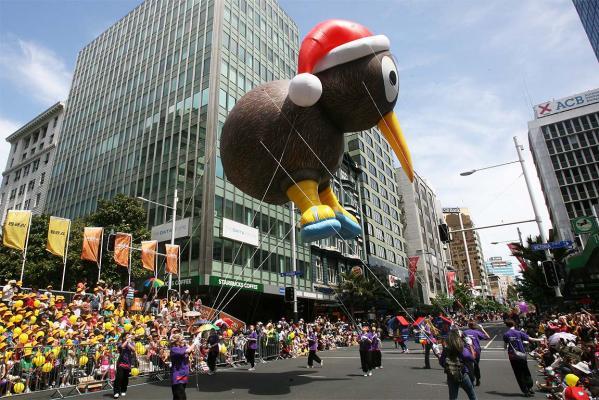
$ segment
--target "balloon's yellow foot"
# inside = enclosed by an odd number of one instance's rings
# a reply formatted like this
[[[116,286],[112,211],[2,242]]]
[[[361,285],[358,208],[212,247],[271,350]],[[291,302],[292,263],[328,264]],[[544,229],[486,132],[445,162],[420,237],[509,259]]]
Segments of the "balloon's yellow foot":
[[[355,216],[349,213],[339,202],[331,187],[329,186],[320,192],[319,195],[320,201],[324,204],[330,206],[335,213],[337,219],[341,225],[341,230],[338,232],[343,239],[351,239],[361,234],[361,228]]]

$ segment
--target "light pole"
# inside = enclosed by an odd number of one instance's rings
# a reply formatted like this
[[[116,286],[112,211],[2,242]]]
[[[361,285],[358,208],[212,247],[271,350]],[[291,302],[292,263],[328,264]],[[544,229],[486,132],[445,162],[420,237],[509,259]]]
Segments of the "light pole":
[[[298,313],[297,290],[297,277],[296,273],[297,269],[296,248],[296,239],[295,235],[296,225],[295,207],[293,202],[290,202],[290,209],[291,235],[292,269],[294,273],[292,277],[293,293],[293,311],[294,321],[297,322],[298,320]]]
[[[174,194],[173,206],[171,206],[153,201],[139,196],[137,198],[144,201],[164,207],[168,209],[173,209],[172,218],[171,245],[174,245],[175,239],[176,217],[177,206],[178,198],[178,192],[175,187]],[[172,273],[169,273],[168,286],[168,290],[170,291],[172,287]]]
[[[533,192],[530,178],[522,153],[523,146],[519,144],[517,137],[515,135],[513,139],[516,149],[518,157],[518,161],[514,161],[495,165],[483,168],[475,169],[461,173],[460,176],[468,176],[478,171],[502,166],[519,162],[521,166],[527,188],[533,209],[535,220],[537,224],[540,236],[543,243],[547,243],[548,241],[537,203]],[[562,297],[559,286],[554,287],[556,297]],[[551,261],[552,256],[549,250],[545,250],[546,258]]]

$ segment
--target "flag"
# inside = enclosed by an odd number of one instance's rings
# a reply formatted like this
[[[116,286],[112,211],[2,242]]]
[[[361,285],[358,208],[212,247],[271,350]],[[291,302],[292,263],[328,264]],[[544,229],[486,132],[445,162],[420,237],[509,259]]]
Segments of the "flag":
[[[415,283],[416,277],[417,266],[419,258],[419,256],[412,256],[414,257],[409,257],[409,288],[413,288]]]
[[[101,244],[103,236],[103,228],[99,227],[84,227],[83,240],[81,259],[83,260],[92,261],[98,263],[100,262],[100,252]]]
[[[129,268],[129,257],[132,238],[131,234],[123,233],[118,232],[115,237],[114,248],[114,260],[117,265],[123,266]]]
[[[447,290],[450,295],[454,293],[455,285],[455,280],[456,272],[448,271],[446,275],[447,283]]]
[[[179,275],[179,245],[174,245],[166,244],[166,272],[175,274]]]
[[[142,266],[143,268],[151,271],[155,271],[155,266],[156,254],[158,242],[156,239],[152,241],[142,241],[141,244],[142,251],[141,249]]]
[[[71,221],[67,219],[51,216],[49,221],[47,242],[46,249],[49,252],[54,255],[59,256],[64,258],[65,256]]]
[[[18,250],[24,251],[26,246],[29,233],[29,229],[31,221],[31,211],[27,210],[8,210],[3,229],[3,244],[4,246]]]
[[[512,255],[519,261],[520,265],[522,271],[527,270],[528,266],[525,260],[520,256],[516,255],[516,254],[520,252],[519,245],[516,243],[508,243],[507,245],[510,250]]]

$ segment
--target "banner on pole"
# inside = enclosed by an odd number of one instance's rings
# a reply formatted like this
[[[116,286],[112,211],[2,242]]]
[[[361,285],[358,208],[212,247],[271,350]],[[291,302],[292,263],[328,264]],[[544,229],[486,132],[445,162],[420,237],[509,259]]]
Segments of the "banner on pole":
[[[446,275],[447,283],[447,290],[449,295],[453,294],[455,289],[455,280],[456,272],[450,271],[448,271]]]
[[[519,249],[519,245],[516,243],[508,243],[507,245],[513,256],[519,261],[520,265],[522,271],[527,270],[528,266],[525,260],[520,256],[516,255],[520,250]]]
[[[166,244],[166,272],[179,275],[179,252],[180,248],[179,245],[174,245]]]
[[[28,237],[32,213],[28,210],[8,210],[3,229],[3,245],[7,247],[22,251],[26,250],[25,249]]]
[[[100,260],[100,248],[103,235],[103,228],[99,227],[85,227],[83,235],[83,242],[81,258],[83,260],[91,261],[95,262],[99,264]]]
[[[65,257],[67,241],[71,221],[67,219],[51,216],[49,221],[47,242],[46,249],[47,251],[56,256]]]
[[[154,272],[155,268],[155,264],[157,251],[158,240],[154,240],[150,241],[141,241],[141,249],[142,267],[150,271]]]
[[[117,232],[115,236],[114,253],[114,260],[116,264],[128,268],[130,259],[129,257],[132,238],[131,234]]]
[[[419,258],[419,256],[412,256],[414,257],[409,257],[409,288],[413,288],[415,283],[416,277],[417,266]]]

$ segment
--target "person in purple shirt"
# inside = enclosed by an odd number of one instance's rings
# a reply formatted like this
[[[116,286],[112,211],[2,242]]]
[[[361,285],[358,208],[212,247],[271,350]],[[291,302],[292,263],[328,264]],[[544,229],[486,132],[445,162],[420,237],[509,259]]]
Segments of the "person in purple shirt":
[[[474,362],[474,357],[470,350],[465,346],[459,330],[454,329],[450,331],[447,339],[447,343],[444,347],[439,359],[439,363],[443,367],[447,377],[447,382],[449,393],[449,399],[453,400],[457,399],[460,387],[462,387],[470,400],[476,400],[477,398],[470,376],[470,372],[468,368],[469,362]]]
[[[247,371],[255,371],[255,354],[257,349],[258,343],[258,335],[253,324],[249,328],[250,332],[247,336],[247,340],[246,359],[249,364],[250,362],[250,367]]]
[[[314,329],[309,327],[308,338],[309,353],[308,360],[308,368],[313,368],[313,362],[315,361],[319,363],[322,368],[324,362],[320,358],[316,353],[318,349],[318,338],[319,328],[317,327]]]
[[[365,376],[372,376],[371,365],[371,354],[370,350],[372,342],[372,335],[369,331],[369,327],[365,324],[362,328],[362,332],[358,338],[359,346],[359,350],[361,363],[361,367]]]
[[[171,339],[172,346],[170,349],[171,373],[171,385],[173,397],[173,400],[186,400],[186,395],[185,390],[189,375],[189,354],[193,353],[194,347],[192,346],[186,346],[183,340],[183,336],[180,334],[175,334]]]
[[[117,399],[121,396],[125,396],[127,391],[129,377],[134,359],[135,348],[132,342],[131,343],[129,333],[123,332],[119,338],[117,348],[119,355],[116,364],[116,370],[115,379],[113,385],[113,398]]]
[[[480,386],[481,374],[479,365],[481,354],[482,349],[480,344],[480,340],[487,340],[490,338],[489,336],[482,326],[476,324],[474,320],[469,320],[468,325],[469,329],[468,329],[463,332],[466,337],[470,338],[475,352],[475,359],[473,365],[473,373],[476,380],[476,386]]]
[[[512,368],[521,391],[525,397],[534,397],[533,382],[527,363],[526,354],[525,341],[534,341],[541,342],[542,339],[531,338],[525,333],[515,329],[515,321],[508,319],[504,322],[508,328],[507,332],[503,335],[504,344],[504,348],[507,349],[510,362]]]
[[[381,341],[380,337],[382,333],[380,329],[376,330],[376,329],[373,325],[372,336],[372,342],[370,347],[371,357],[371,369],[377,369],[382,368],[382,354],[380,349]]]

